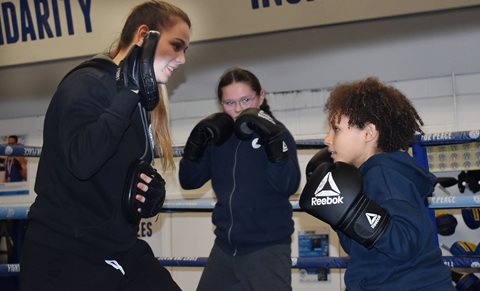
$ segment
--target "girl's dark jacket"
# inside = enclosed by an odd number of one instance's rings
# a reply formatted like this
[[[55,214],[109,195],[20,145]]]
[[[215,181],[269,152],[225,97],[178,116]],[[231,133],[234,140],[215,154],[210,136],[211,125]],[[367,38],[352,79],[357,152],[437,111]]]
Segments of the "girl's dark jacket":
[[[221,146],[211,145],[207,148],[202,158],[197,161],[181,159],[179,170],[179,179],[182,187],[186,189],[195,189],[200,187],[210,180],[217,199],[212,216],[212,220],[215,227],[216,243],[225,251],[232,254],[244,254],[268,246],[276,244],[290,244],[294,226],[292,218],[292,208],[289,197],[297,191],[300,181],[300,172],[297,157],[295,141],[283,124],[279,123],[284,129],[284,138],[289,150],[289,158],[281,162],[273,163],[268,160],[264,147],[260,145],[256,135],[247,140],[240,140],[234,134]]]

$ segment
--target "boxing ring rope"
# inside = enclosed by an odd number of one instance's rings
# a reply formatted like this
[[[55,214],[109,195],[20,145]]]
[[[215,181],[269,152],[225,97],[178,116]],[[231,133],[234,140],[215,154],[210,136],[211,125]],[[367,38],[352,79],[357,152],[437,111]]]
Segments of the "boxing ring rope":
[[[443,132],[435,133],[431,133],[423,135],[416,135],[418,145],[423,146],[457,144],[473,142],[480,142],[480,130],[473,130],[469,131]],[[8,145],[0,145],[0,156],[16,156],[35,157],[39,157],[41,153],[41,147],[33,146],[24,146],[18,145],[14,146]],[[317,149],[324,146],[323,140],[319,139],[304,139],[296,141],[298,149]],[[182,156],[183,152],[183,146],[174,146],[173,152],[176,157]]]
[[[292,269],[318,268],[337,269],[347,268],[350,257],[328,257],[310,258],[292,257]],[[205,267],[208,257],[160,257],[158,259],[160,264],[165,267]],[[443,263],[451,268],[480,268],[480,257],[465,257],[443,256]],[[0,276],[17,276],[20,271],[20,264],[0,264]]]
[[[213,208],[216,202],[214,199],[203,198],[199,199],[166,199],[161,211],[165,213],[182,212],[210,212]],[[433,197],[428,197],[429,207],[431,209],[444,209],[451,208],[474,207],[480,207],[480,195],[467,195],[463,196]],[[19,220],[26,219],[28,214],[29,208],[28,206],[20,206],[16,207],[0,207],[0,220]],[[295,211],[301,212],[298,202],[298,200],[291,200],[292,209]]]
[[[449,132],[426,134],[423,136],[417,136],[417,147],[423,148],[426,146],[456,144],[474,142],[480,142],[480,131],[469,131]],[[190,200],[180,199],[174,200],[166,200],[163,207],[162,212],[166,213],[179,212],[210,212],[213,208],[216,201],[212,199],[192,199]],[[434,197],[429,197],[428,203],[430,209],[436,209],[470,207],[480,207],[480,195],[466,195],[464,196]],[[292,268],[302,269],[303,268],[347,268],[349,257],[341,257],[296,258],[292,256]],[[161,257],[158,262],[166,267],[203,267],[206,263],[207,257]],[[476,256],[444,256],[443,259],[444,264],[452,268],[480,268],[480,257]],[[39,157],[41,153],[41,147],[21,146],[12,146],[0,145],[0,156],[14,156]],[[26,219],[29,211],[29,207],[0,207],[0,220],[11,219]],[[317,149],[324,146],[323,141],[319,139],[311,139],[307,140],[298,140],[297,145],[298,149]],[[20,268],[19,264],[0,264],[0,276],[7,276],[18,275]],[[174,149],[174,156],[179,157],[183,154],[183,147],[176,146]],[[293,211],[302,211],[299,206],[297,201],[291,200]]]

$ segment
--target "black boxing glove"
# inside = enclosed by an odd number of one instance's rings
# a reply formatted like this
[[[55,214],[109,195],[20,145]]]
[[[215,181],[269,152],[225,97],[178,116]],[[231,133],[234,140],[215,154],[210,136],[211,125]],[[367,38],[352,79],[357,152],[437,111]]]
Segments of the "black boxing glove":
[[[125,58],[121,61],[117,70],[116,78],[118,86],[126,88],[138,93],[140,98],[140,102],[145,109],[149,111],[153,110],[159,101],[160,96],[154,70],[154,61],[156,48],[160,38],[160,33],[157,31],[149,31],[144,38],[142,48],[134,44]]]
[[[184,159],[195,161],[201,158],[207,146],[211,143],[218,145],[223,144],[231,135],[233,131],[234,122],[231,116],[221,112],[212,114],[200,121],[192,130],[184,148],[183,157]]]
[[[342,162],[332,163],[322,163],[312,174],[306,184],[302,192],[299,202],[300,207],[306,212],[315,217],[329,224],[333,229],[341,231],[346,235],[369,249],[373,247],[376,242],[384,232],[389,222],[389,214],[375,202],[362,194],[362,176],[360,171],[353,166]]]
[[[165,181],[157,171],[148,163],[142,160],[137,160],[132,162],[128,170],[122,201],[123,211],[128,221],[133,224],[138,224],[141,218],[147,218],[152,217],[159,213],[165,200],[166,191],[165,188]],[[152,178],[151,182],[147,184],[140,176],[142,173]],[[142,183],[148,186],[147,193],[137,187],[137,183]],[[138,194],[144,196],[145,200],[143,203],[139,201],[134,197]]]
[[[279,125],[276,122],[273,118],[262,110],[255,108],[247,108],[237,118],[235,122],[235,132],[238,138],[245,140],[249,138],[256,132],[260,137],[259,142],[264,146],[268,159],[272,162],[278,162],[288,158],[288,147],[284,140],[284,129]]]
[[[308,180],[317,167],[323,163],[328,163],[333,164],[333,160],[331,157],[331,153],[327,150],[329,149],[325,147],[325,148],[320,149],[309,161],[306,167],[306,176],[307,180]]]

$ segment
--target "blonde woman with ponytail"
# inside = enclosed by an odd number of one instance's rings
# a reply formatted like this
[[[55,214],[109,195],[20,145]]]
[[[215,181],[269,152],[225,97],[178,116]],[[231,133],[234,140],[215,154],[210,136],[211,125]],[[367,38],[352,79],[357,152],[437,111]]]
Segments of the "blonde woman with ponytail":
[[[162,177],[152,166],[156,153],[160,158],[163,170],[174,167],[172,146],[168,126],[168,98],[165,85],[174,71],[186,61],[185,54],[190,42],[191,23],[186,13],[174,5],[161,1],[148,1],[134,7],[127,18],[116,46],[107,54],[98,55],[74,68],[60,82],[45,115],[42,153],[39,162],[35,184],[36,198],[30,209],[28,226],[22,251],[20,280],[21,290],[49,291],[64,290],[125,290],[181,290],[168,271],[161,266],[147,243],[137,238],[138,224],[141,218],[155,216],[165,200],[165,184]]]

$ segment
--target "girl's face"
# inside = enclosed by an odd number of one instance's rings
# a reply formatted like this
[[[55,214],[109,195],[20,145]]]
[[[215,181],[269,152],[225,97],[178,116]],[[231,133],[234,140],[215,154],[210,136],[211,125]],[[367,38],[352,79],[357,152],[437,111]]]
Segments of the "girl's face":
[[[263,103],[265,94],[263,90],[261,92],[259,96],[250,86],[245,83],[241,82],[236,82],[222,88],[222,98],[221,103],[223,107],[224,112],[231,116],[235,120],[242,111],[248,108],[260,108],[261,104]]]
[[[353,165],[358,168],[370,157],[375,153],[372,142],[371,135],[372,126],[361,129],[355,126],[351,126],[348,124],[349,120],[348,116],[342,115],[339,121],[335,119],[334,124],[331,124],[327,135],[323,141],[327,145],[332,157],[335,162],[344,162]]]
[[[162,83],[166,83],[175,69],[176,69],[186,61],[185,53],[190,43],[190,29],[184,21],[178,20],[175,24],[167,29],[164,29],[161,33],[160,39],[156,50],[154,64],[154,70],[157,82]]]

